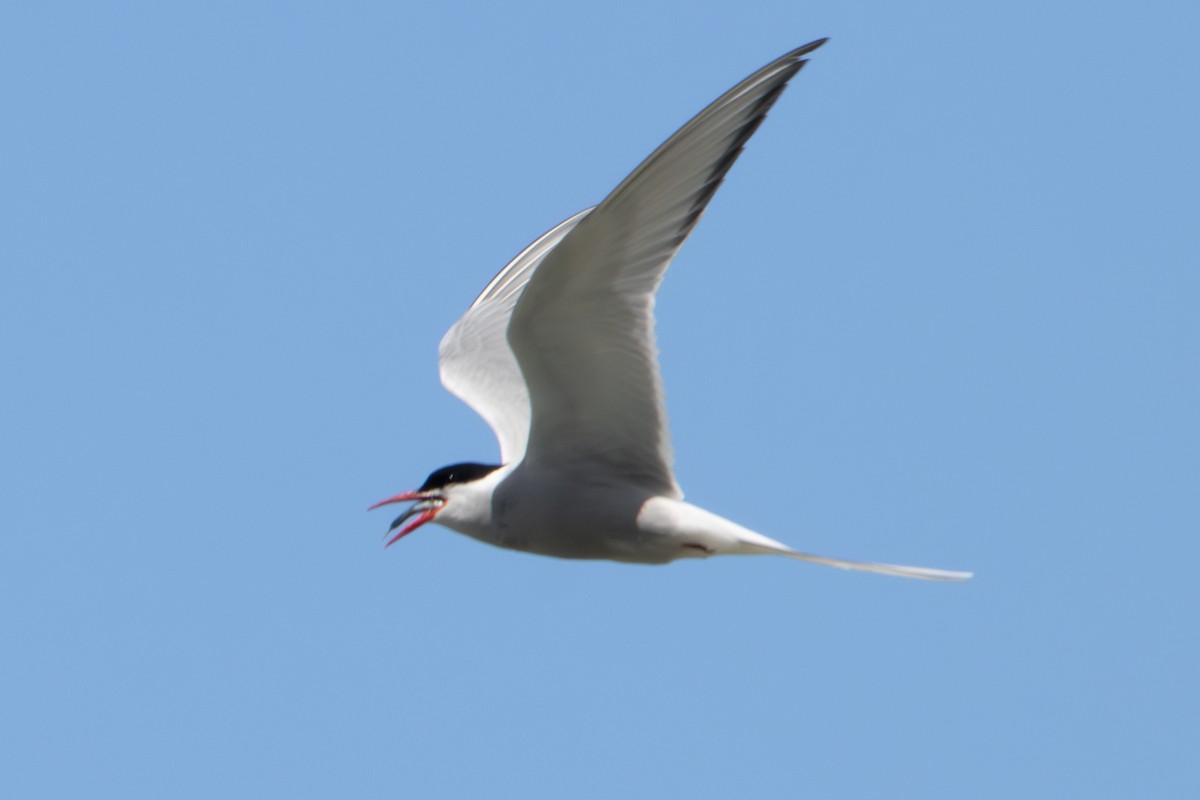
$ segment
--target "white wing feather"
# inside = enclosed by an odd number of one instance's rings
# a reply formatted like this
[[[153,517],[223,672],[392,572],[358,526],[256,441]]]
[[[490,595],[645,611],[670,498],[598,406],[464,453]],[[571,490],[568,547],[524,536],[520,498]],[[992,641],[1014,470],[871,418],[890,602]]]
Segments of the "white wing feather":
[[[529,430],[530,408],[528,391],[519,366],[508,344],[505,333],[512,312],[527,283],[542,260],[592,209],[586,209],[561,223],[532,243],[498,273],[460,319],[447,332],[439,345],[439,366],[442,384],[485,419],[498,438],[503,463],[517,463],[523,458]]]
[[[533,413],[525,462],[564,472],[633,483],[663,497],[682,497],[674,477],[664,397],[654,337],[653,298],[666,269],[746,143],[787,84],[805,63],[803,56],[823,44],[822,40],[800,47],[769,64],[720,97],[667,140],[544,257],[514,309],[507,335],[529,389]]]

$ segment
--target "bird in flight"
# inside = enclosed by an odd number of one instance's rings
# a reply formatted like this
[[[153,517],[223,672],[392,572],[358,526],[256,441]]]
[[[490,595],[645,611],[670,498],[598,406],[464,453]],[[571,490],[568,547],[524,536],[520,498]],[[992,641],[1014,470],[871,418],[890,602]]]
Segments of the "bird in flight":
[[[687,502],[676,480],[654,332],[654,297],[667,268],[752,134],[823,38],[786,53],[736,85],[672,135],[598,205],[575,214],[537,239],[500,272],[442,339],[439,350],[441,383],[485,419],[499,439],[502,464],[460,463],[435,470],[418,490],[402,492],[371,507],[404,502],[414,503],[391,524],[388,546],[430,521],[495,546],[555,557],[655,564],[686,558],[739,554],[775,554],[834,567],[930,580],[959,581],[972,577],[966,572],[828,558],[801,552]]]

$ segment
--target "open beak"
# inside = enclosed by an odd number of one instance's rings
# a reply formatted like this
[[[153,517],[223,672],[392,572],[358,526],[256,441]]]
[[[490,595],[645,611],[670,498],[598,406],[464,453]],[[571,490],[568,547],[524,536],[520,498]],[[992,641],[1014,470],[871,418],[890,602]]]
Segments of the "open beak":
[[[389,528],[388,535],[400,527],[400,530],[386,542],[385,547],[389,546],[426,523],[432,521],[445,504],[445,497],[433,492],[421,492],[411,491],[401,493],[371,506],[368,511],[385,505],[402,502],[417,501],[415,504],[394,520]],[[404,524],[413,517],[417,517],[406,525]]]

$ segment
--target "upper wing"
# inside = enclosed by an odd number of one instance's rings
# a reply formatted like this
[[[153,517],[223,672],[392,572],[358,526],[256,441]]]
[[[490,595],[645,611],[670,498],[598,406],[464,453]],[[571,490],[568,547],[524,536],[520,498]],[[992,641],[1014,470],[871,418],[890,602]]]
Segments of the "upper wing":
[[[717,99],[658,148],[544,258],[516,305],[507,336],[525,379],[532,402],[532,421],[525,461],[567,472],[578,471],[636,483],[660,495],[682,497],[674,478],[666,412],[653,329],[654,295],[668,266],[746,143],[790,80],[806,62],[802,57],[824,43],[824,38],[794,50],[762,68]]]
[[[529,395],[519,366],[507,342],[505,333],[512,311],[534,271],[544,258],[591,209],[587,209],[564,221],[531,244],[496,275],[464,315],[447,332],[439,345],[439,368],[443,385],[483,417],[497,435],[503,463],[514,463],[522,459],[528,437],[530,413]]]

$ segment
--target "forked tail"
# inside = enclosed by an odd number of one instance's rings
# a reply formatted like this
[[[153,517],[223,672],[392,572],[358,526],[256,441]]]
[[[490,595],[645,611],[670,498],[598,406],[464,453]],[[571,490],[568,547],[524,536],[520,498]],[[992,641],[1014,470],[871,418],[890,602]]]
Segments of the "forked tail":
[[[797,559],[842,569],[863,571],[922,580],[956,582],[966,581],[973,577],[973,572],[948,570],[871,562],[860,562],[829,558],[790,550],[776,551]]]
[[[965,581],[974,577],[972,572],[836,559],[796,551],[780,542],[741,526],[706,510],[682,501],[661,497],[652,497],[643,505],[638,517],[638,527],[644,532],[657,534],[681,544],[674,557],[727,554],[775,554],[842,569],[870,572],[922,580],[952,582]]]
[[[973,577],[973,572],[959,571],[872,562],[861,562],[830,558],[796,551],[777,541],[738,526],[737,536],[738,544],[734,552],[749,554],[756,553],[784,555],[796,559],[847,570],[863,571],[915,579],[935,581],[956,582],[966,581]]]

